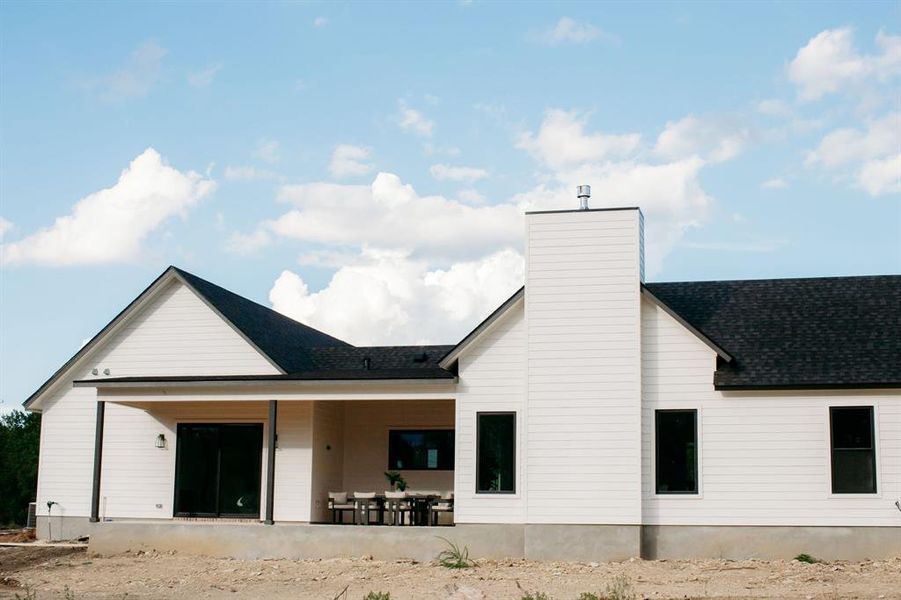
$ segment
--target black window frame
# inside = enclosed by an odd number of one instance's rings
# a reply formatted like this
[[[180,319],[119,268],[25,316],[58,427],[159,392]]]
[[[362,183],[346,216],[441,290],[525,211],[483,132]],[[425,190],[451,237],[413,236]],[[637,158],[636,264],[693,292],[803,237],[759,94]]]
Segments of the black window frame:
[[[517,494],[518,481],[517,445],[518,440],[517,419],[517,411],[481,411],[476,413],[476,437],[475,460],[476,464],[475,491],[476,495],[513,495]],[[511,490],[479,490],[479,483],[481,479],[480,474],[480,457],[479,453],[481,445],[481,416],[511,416],[513,420],[512,428],[513,434],[512,453],[513,475],[513,484]]]
[[[395,471],[426,471],[430,472],[439,471],[454,471],[456,437],[454,428],[442,427],[427,427],[407,428],[399,427],[389,429],[388,434],[388,456],[387,458],[388,470]],[[408,433],[443,432],[450,433],[451,448],[450,455],[450,466],[432,468],[424,467],[406,467],[400,468],[393,465],[392,458],[397,458],[392,456],[392,434],[395,433]],[[439,458],[439,464],[441,464],[440,456]]]
[[[656,409],[654,415],[654,444],[655,448],[654,459],[654,483],[655,495],[700,496],[700,447],[699,424],[699,410],[695,408],[680,408],[678,409]],[[694,468],[695,478],[693,490],[660,490],[660,470],[661,446],[659,442],[660,428],[660,420],[659,416],[664,413],[691,413],[694,418],[694,442],[695,446],[694,461]]]
[[[831,494],[844,496],[849,495],[865,495],[870,496],[879,494],[879,477],[877,466],[876,416],[874,405],[840,405],[829,407],[829,433],[830,455],[830,488]],[[871,455],[870,460],[873,478],[871,491],[836,491],[835,471],[836,467],[835,460],[836,451],[841,452],[857,452],[868,449]],[[835,443],[834,416],[836,411],[849,410],[868,410],[870,421],[870,448],[836,448]]]

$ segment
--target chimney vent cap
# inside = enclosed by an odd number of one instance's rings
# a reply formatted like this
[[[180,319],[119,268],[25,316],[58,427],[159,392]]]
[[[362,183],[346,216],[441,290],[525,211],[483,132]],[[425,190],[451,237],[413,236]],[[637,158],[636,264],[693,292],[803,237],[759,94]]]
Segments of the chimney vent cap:
[[[588,210],[588,200],[591,195],[591,190],[590,185],[579,185],[577,188],[577,196],[580,201],[580,210]]]

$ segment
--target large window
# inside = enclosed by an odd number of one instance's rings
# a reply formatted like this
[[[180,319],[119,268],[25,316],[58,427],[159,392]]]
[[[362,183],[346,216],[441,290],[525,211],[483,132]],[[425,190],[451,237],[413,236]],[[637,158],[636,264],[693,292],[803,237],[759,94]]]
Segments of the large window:
[[[861,493],[877,493],[874,423],[874,412],[872,406],[830,407],[832,491],[835,494]]]
[[[698,494],[698,461],[697,410],[657,410],[656,415],[656,494]]]
[[[477,413],[477,493],[515,493],[515,413]]]
[[[392,470],[454,470],[454,430],[390,430],[389,435],[389,463],[388,468]]]

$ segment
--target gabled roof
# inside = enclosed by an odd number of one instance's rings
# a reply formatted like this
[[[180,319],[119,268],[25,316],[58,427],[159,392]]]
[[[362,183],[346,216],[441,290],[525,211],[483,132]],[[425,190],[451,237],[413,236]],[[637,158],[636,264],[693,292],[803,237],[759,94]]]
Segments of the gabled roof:
[[[339,339],[289,318],[273,310],[174,266],[170,266],[139,295],[25,401],[24,406],[28,408],[78,363],[170,281],[177,279],[190,289],[253,347],[263,355],[282,375],[247,377],[291,381],[314,380],[385,380],[412,379],[453,379],[454,375],[438,366],[438,361],[452,346],[429,346],[355,347]],[[106,379],[135,382],[155,379],[150,377],[108,378]],[[194,376],[194,380],[221,380],[222,376]],[[156,379],[178,380],[179,376]],[[89,381],[100,382],[105,379],[93,379]]]
[[[440,360],[439,365],[443,368],[451,368],[463,352],[480,337],[511,308],[519,303],[524,297],[525,289],[524,285],[512,295],[490,314],[456,345],[450,347],[444,357]]]
[[[304,369],[306,362],[305,353],[312,347],[352,347],[350,344],[285,316],[272,309],[259,304],[176,267],[169,267],[209,305],[275,364],[283,373],[290,373]]]
[[[646,284],[649,290],[683,319],[733,356],[732,362],[719,361],[713,380],[717,389],[819,389],[901,387],[901,275],[880,276],[662,283]]]

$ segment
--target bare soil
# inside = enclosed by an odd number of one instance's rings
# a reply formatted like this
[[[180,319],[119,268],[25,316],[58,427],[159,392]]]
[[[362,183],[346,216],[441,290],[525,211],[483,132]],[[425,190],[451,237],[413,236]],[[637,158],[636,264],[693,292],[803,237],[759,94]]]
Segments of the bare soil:
[[[901,558],[879,561],[806,564],[794,561],[727,561],[723,560],[651,561],[636,560],[610,563],[569,563],[514,560],[479,560],[474,568],[450,570],[433,563],[373,560],[365,558],[293,561],[289,560],[240,561],[169,554],[131,554],[109,557],[87,556],[83,550],[33,547],[0,548],[0,578],[13,581],[0,586],[0,598],[67,599],[163,599],[188,598],[361,600],[370,591],[390,592],[392,600],[419,599],[452,599],[457,600],[520,599],[528,592],[545,592],[553,600],[574,600],[583,592],[592,592],[601,597],[617,575],[627,578],[637,598],[791,598],[800,599],[865,598],[901,598]]]

